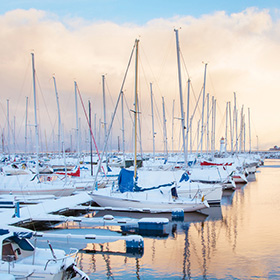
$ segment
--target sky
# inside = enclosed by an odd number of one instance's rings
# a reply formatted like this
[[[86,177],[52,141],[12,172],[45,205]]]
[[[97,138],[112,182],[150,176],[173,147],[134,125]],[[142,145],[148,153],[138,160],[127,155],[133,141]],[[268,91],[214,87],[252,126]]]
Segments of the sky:
[[[92,21],[112,21],[119,24],[126,23],[144,24],[149,21],[156,18],[170,18],[176,16],[181,16],[190,15],[195,17],[199,17],[204,14],[209,14],[218,11],[224,11],[227,13],[237,13],[242,11],[249,7],[257,7],[260,9],[270,9],[272,14],[275,12],[273,10],[279,6],[278,0],[271,0],[265,1],[261,0],[241,1],[230,1],[226,2],[221,0],[206,1],[202,0],[191,1],[187,0],[177,0],[173,1],[165,0],[139,1],[123,0],[63,0],[47,0],[43,1],[25,0],[21,1],[15,0],[1,2],[0,12],[3,14],[8,11],[16,9],[28,9],[32,8],[45,11],[54,14],[62,19],[66,17],[73,18],[77,17]]]
[[[86,117],[89,100],[92,106],[93,124],[96,143],[101,148],[104,136],[104,127],[109,128],[135,39],[139,39],[139,92],[142,147],[144,151],[152,151],[151,85],[153,90],[156,149],[162,151],[166,137],[169,151],[181,149],[181,119],[175,34],[174,29],[178,29],[181,62],[183,101],[185,116],[187,115],[187,79],[191,80],[190,91],[189,116],[192,116],[192,151],[198,149],[200,139],[202,108],[202,91],[205,66],[207,62],[205,94],[209,94],[209,103],[205,100],[205,112],[208,104],[211,112],[212,97],[216,102],[215,135],[218,150],[220,137],[227,137],[230,148],[230,119],[226,117],[226,106],[229,101],[233,112],[235,91],[236,97],[238,131],[240,131],[241,112],[243,112],[245,122],[245,148],[266,150],[275,145],[280,145],[280,113],[279,58],[280,48],[280,3],[276,1],[165,1],[91,0],[17,1],[4,1],[0,6],[0,78],[1,86],[0,109],[2,137],[5,144],[5,149],[10,151],[22,149],[27,134],[29,151],[34,148],[34,119],[31,62],[30,52],[34,53],[35,61],[41,149],[50,150],[55,149],[58,136],[58,118],[53,76],[55,77],[58,91],[65,147],[78,148],[76,138],[75,89],[73,82],[77,82],[82,101],[78,98],[78,121],[80,128],[81,149],[88,149],[88,133]],[[134,60],[133,58],[124,86],[125,136],[126,150],[132,150],[132,113],[134,101]],[[122,138],[121,104],[119,104],[110,139],[110,145],[115,148]],[[104,122],[102,74],[105,78],[106,113]],[[204,118],[204,128],[203,149],[207,149],[206,112]],[[166,121],[162,121],[164,108]],[[26,114],[28,124],[26,133]],[[212,123],[211,116],[208,123]]]

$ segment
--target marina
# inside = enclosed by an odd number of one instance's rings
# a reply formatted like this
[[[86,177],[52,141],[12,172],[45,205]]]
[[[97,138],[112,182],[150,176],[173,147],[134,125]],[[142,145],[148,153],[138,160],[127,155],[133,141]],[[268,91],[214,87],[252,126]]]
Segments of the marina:
[[[185,212],[178,208],[168,211],[164,210],[156,211],[151,208],[136,209],[129,207],[116,207],[110,206],[104,207],[96,206],[90,191],[81,191],[71,196],[54,197],[48,196],[44,198],[34,196],[33,200],[24,202],[22,197],[12,206],[2,208],[0,215],[4,231],[7,227],[16,232],[21,231],[34,236],[29,240],[33,245],[49,252],[51,247],[64,252],[71,252],[75,248],[76,276],[85,279],[124,279],[186,279],[274,279],[279,277],[279,250],[277,242],[280,229],[275,219],[280,213],[278,205],[278,182],[280,178],[280,159],[266,159],[263,164],[257,168],[255,173],[246,175],[248,183],[235,185],[231,189],[224,187],[222,194],[221,201],[203,209],[190,212]],[[2,198],[8,201],[8,194]]]
[[[60,137],[62,132],[60,122],[58,126],[58,143],[61,153],[40,153],[40,141],[37,117],[37,92],[34,53],[31,53],[35,127],[36,153],[3,154],[1,162],[0,189],[2,211],[0,215],[2,230],[2,264],[0,271],[15,278],[66,279],[78,278],[82,280],[113,278],[146,278],[150,279],[208,277],[218,278],[216,269],[211,271],[212,256],[225,255],[222,251],[232,246],[236,251],[239,232],[237,221],[240,213],[246,212],[241,200],[240,205],[235,206],[235,200],[244,190],[244,202],[246,189],[258,179],[256,174],[264,164],[263,158],[259,153],[251,151],[251,138],[249,138],[249,151],[245,152],[245,117],[242,106],[241,114],[240,135],[238,131],[238,111],[234,92],[234,109],[231,113],[227,102],[225,134],[230,132],[231,152],[227,150],[225,137],[220,138],[220,151],[215,148],[215,101],[212,99],[212,110],[207,106],[207,116],[204,123],[205,88],[207,63],[205,63],[201,120],[201,133],[196,135],[197,145],[197,152],[192,152],[192,134],[187,130],[192,127],[189,121],[189,100],[187,104],[186,125],[181,84],[180,52],[178,30],[175,28],[181,114],[181,152],[168,154],[166,134],[164,143],[164,153],[157,153],[153,144],[153,155],[137,151],[142,148],[138,98],[138,73],[139,39],[135,40],[127,68],[108,130],[104,124],[104,141],[102,149],[98,149],[95,139],[100,133],[93,133],[91,122],[91,107],[89,101],[89,112],[87,113],[77,84],[75,81],[76,141],[76,151],[66,153],[64,142]],[[135,90],[133,116],[133,153],[124,152],[125,139],[123,134],[123,151],[113,152],[108,145],[120,99],[123,105],[123,89],[129,67],[133,56],[135,56]],[[83,109],[89,135],[90,153],[80,151],[80,126],[77,106],[78,96]],[[56,95],[59,121],[60,114],[56,81],[53,76]],[[165,105],[163,97],[163,129],[166,133]],[[212,118],[211,133],[211,149],[209,149],[209,126],[210,114]],[[229,237],[231,246],[226,241],[220,250],[220,244],[224,236]],[[206,152],[202,151],[204,137],[206,141]],[[232,207],[237,207],[237,212],[229,213]],[[188,95],[190,92],[190,80],[188,80]],[[103,100],[105,122],[105,100]],[[228,119],[230,119],[230,129],[228,129]],[[90,156],[90,161],[82,160]],[[94,153],[92,147],[93,142],[95,146]],[[27,132],[27,121],[24,126]],[[151,100],[153,105],[151,85]],[[195,107],[192,118],[196,111]]]
[[[16,1],[0,6],[1,76],[0,176],[0,274],[4,280],[104,280],[153,280],[280,279],[280,226],[277,219],[280,214],[280,151],[277,129],[279,125],[278,77],[279,31],[279,4],[267,0],[265,4],[236,2],[232,5],[223,3],[227,9],[223,9],[216,3],[188,3],[182,0],[168,1],[144,1],[129,3],[125,1],[63,1],[58,5],[51,1]]]

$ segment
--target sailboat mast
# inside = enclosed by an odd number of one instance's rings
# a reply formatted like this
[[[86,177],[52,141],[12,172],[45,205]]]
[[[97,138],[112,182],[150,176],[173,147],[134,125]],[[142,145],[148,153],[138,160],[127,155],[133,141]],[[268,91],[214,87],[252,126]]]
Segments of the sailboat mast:
[[[243,129],[243,136],[244,134],[243,139],[243,151],[245,154],[246,146],[246,127],[245,120],[245,116],[244,114]]]
[[[239,140],[240,138],[239,145],[239,153],[243,152],[242,151],[243,137],[243,112],[244,106],[243,104],[241,108],[240,119],[240,129]]]
[[[207,114],[206,129],[206,153],[208,156],[209,150],[209,121],[210,115],[209,98],[209,94],[208,92],[206,97],[207,107]]]
[[[238,149],[238,138],[237,123],[237,115],[238,117],[237,113],[236,98],[236,94],[234,91],[234,116],[235,120],[234,118],[235,132],[234,130],[235,134],[235,149],[237,155]]]
[[[28,97],[26,97],[26,108],[25,123],[25,154],[27,157],[27,129],[28,113]]]
[[[175,100],[173,99],[172,114],[172,134],[171,138],[172,144],[172,155],[174,155],[174,114],[175,104]]]
[[[153,161],[155,161],[155,138],[154,123],[154,119],[153,104],[153,98],[152,83],[150,83],[150,87],[151,99],[151,106],[152,122],[152,130],[153,146]]]
[[[16,142],[15,138],[16,132],[16,118],[14,115],[14,122],[13,137],[13,144],[14,152],[16,155]]]
[[[60,157],[61,149],[61,142],[60,138],[61,132],[61,119],[60,110],[58,94],[57,90],[56,81],[55,77],[53,76],[54,85],[55,89],[56,98],[58,114],[58,154]]]
[[[206,75],[207,63],[205,63],[204,79],[203,90],[202,107],[201,129],[201,154],[202,156],[203,147],[203,143],[204,121],[204,113],[205,95],[206,79]]]
[[[233,130],[232,126],[233,128],[232,119],[232,112],[231,107],[231,103],[229,100],[229,117],[230,129],[230,133],[231,149],[231,153],[233,153]]]
[[[62,135],[62,149],[63,153],[64,165],[65,178],[65,182],[67,182],[67,177],[68,179],[67,172],[66,157],[65,149],[64,136],[64,128],[63,124],[61,129]]]
[[[140,150],[141,158],[143,158],[142,140],[141,127],[140,110],[140,107],[139,96],[137,96],[138,100],[137,104],[138,108],[137,106],[138,118],[138,136],[139,146]]]
[[[213,152],[217,151],[216,150],[215,143],[216,145],[216,138],[215,140],[216,136],[216,104],[217,100],[215,98],[214,100],[214,122],[213,137]]]
[[[168,156],[167,140],[167,136],[166,121],[165,110],[165,106],[164,97],[162,97],[162,101],[163,115],[163,129],[164,145],[164,152],[166,160],[167,160]]]
[[[89,109],[89,129],[90,127],[89,131],[90,137],[89,136],[90,146],[90,158],[91,170],[90,168],[91,172],[91,176],[93,176],[93,166],[92,151],[93,151],[92,146],[92,139],[91,135],[92,125],[91,108],[91,103],[89,99],[88,103]]]
[[[136,181],[137,171],[137,120],[138,122],[137,117],[138,111],[137,113],[138,107],[138,45],[139,41],[137,38],[135,41],[135,49],[136,53],[135,64],[135,91],[134,110],[134,178]]]
[[[189,107],[190,91],[190,79],[188,79],[188,85],[187,102],[187,114],[186,119],[187,117],[186,122],[187,129],[186,136],[186,163],[188,167],[188,153],[189,137],[189,130],[190,126],[189,121]]]
[[[193,147],[192,143],[193,139],[192,141],[192,128],[193,116],[191,116],[189,125],[189,129],[190,137],[189,136],[190,140],[190,153],[192,153],[192,145]]]
[[[122,90],[121,92],[121,101],[122,117],[122,145],[123,159],[123,163],[125,167],[125,139],[124,124],[124,94]]]
[[[2,131],[2,136],[1,134],[2,138],[1,136],[2,144],[2,152],[3,154],[5,150],[4,145],[4,128]]]
[[[211,156],[213,159],[214,155],[214,96],[212,96],[212,118],[211,133]]]
[[[79,134],[79,125],[78,112],[77,91],[77,84],[75,80],[74,84],[75,88],[75,103],[76,119],[76,139],[77,149],[78,161],[80,156],[80,151]]]
[[[35,66],[34,57],[34,53],[31,53],[32,57],[32,66],[33,86],[34,102],[34,106],[35,124],[35,129],[36,147],[36,173],[38,176],[39,172],[39,133],[38,129],[37,114],[37,107],[36,90],[35,73]]]
[[[94,135],[97,135],[97,116],[95,112],[94,117]],[[99,145],[98,146],[99,148]]]
[[[103,114],[104,120],[103,118],[104,122],[104,136],[106,139],[107,131],[106,115],[106,106],[105,91],[105,75],[102,75],[102,85],[103,101]]]
[[[226,104],[226,119],[225,134],[225,152],[227,152],[227,144],[228,138],[227,140],[228,136],[227,138],[228,126],[228,101]]]
[[[103,103],[103,116],[104,132],[104,139],[106,139],[107,135],[107,129],[106,112],[106,106],[105,89],[105,75],[102,75],[102,87]],[[106,157],[106,161],[107,159],[107,151],[105,155]]]
[[[9,156],[10,159],[10,128],[9,113],[9,99],[7,99],[7,131],[8,135],[7,148]]]
[[[201,120],[198,120],[197,129],[197,154],[198,152],[200,142],[199,135],[200,121]]]
[[[177,56],[178,74],[179,87],[180,101],[181,117],[182,133],[183,143],[183,147],[185,163],[186,163],[186,157],[185,140],[185,130],[184,111],[182,89],[181,78],[181,74],[180,55],[180,51],[178,34],[178,30],[176,29],[174,29],[176,37],[176,44]]]
[[[101,122],[101,118],[99,118],[98,127],[98,146],[101,147],[101,129],[102,123]]]
[[[248,121],[249,135],[249,153],[251,153],[251,132],[250,117],[250,108],[248,108]]]

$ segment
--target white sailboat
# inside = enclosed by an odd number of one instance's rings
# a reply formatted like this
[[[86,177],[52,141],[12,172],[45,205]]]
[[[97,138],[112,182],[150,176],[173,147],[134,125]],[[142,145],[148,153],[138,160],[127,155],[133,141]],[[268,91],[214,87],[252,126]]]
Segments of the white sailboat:
[[[177,192],[177,186],[176,178],[168,171],[149,171],[137,170],[137,181],[134,180],[134,171],[132,170],[122,169],[119,176],[118,185],[97,190],[92,192],[91,197],[92,195],[94,201],[101,207],[110,207],[130,211],[134,211],[167,212],[171,212],[175,209],[181,209],[185,212],[191,212],[203,209],[209,207],[208,203],[203,196],[194,195],[193,197],[180,196]]]
[[[123,210],[132,211],[139,211],[162,212],[171,212],[177,209],[181,209],[185,212],[191,212],[203,209],[209,207],[209,206],[206,200],[200,199],[190,200],[192,199],[185,199],[181,197],[174,197],[172,194],[172,188],[163,188],[159,189],[140,192],[128,192],[122,193],[117,191],[115,192],[111,191],[109,187],[104,189],[101,189],[92,193],[93,200],[101,207],[110,207],[118,209],[122,208]]]
[[[158,175],[155,171],[147,171],[149,174],[143,177],[150,179],[148,180],[149,188],[142,187],[140,179],[137,178],[137,121],[138,109],[137,85],[138,69],[138,46],[139,40],[136,40],[134,45],[136,54],[135,72],[135,89],[134,112],[134,171],[130,170],[122,169],[119,176],[117,189],[111,188],[100,189],[91,193],[94,201],[99,205],[103,207],[110,207],[121,208],[129,210],[138,211],[149,210],[155,212],[172,212],[174,209],[179,208],[186,212],[194,211],[209,207],[208,203],[203,197],[200,199],[192,199],[179,197],[176,191],[176,182],[174,181],[170,183],[170,179],[162,185],[157,184],[156,186],[152,185],[151,179]],[[137,189],[142,191],[134,191]]]

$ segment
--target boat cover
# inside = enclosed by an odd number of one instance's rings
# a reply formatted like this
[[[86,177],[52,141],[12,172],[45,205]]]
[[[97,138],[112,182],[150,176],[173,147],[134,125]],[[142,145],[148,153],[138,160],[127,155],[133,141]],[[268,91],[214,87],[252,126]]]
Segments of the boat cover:
[[[122,168],[119,174],[118,178],[118,182],[119,190],[121,193],[128,192],[133,192],[134,190],[134,171],[128,170],[124,168]]]

